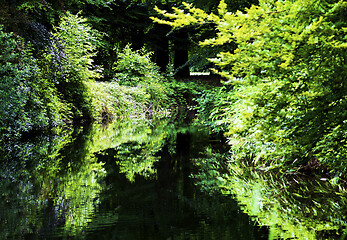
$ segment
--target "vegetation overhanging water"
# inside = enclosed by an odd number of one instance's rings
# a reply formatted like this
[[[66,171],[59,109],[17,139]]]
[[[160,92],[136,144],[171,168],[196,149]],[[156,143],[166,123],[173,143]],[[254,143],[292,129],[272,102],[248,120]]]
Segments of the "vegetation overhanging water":
[[[113,238],[120,239],[166,239],[171,236],[177,239],[293,239],[344,239],[346,235],[346,192],[323,179],[310,179],[297,175],[289,177],[268,173],[264,174],[251,171],[247,168],[225,160],[225,146],[217,139],[212,139],[207,129],[185,124],[177,125],[178,119],[165,118],[160,120],[133,119],[117,121],[108,126],[98,125],[86,126],[70,130],[56,129],[55,134],[41,134],[32,139],[12,143],[1,147],[7,150],[2,156],[1,177],[1,192],[0,235],[1,239],[96,239],[109,239]],[[223,174],[226,165],[229,169],[229,174]]]
[[[241,239],[250,238],[346,239],[346,190],[344,186],[347,170],[347,78],[346,57],[347,1],[307,0],[281,1],[253,0],[189,1],[195,5],[177,1],[139,1],[79,0],[40,1],[34,0],[4,1],[0,13],[0,86],[1,238],[92,238],[164,239],[171,238]],[[148,120],[159,113],[166,116],[179,105],[189,105],[193,99],[199,123],[217,134],[224,134],[229,144],[227,153],[201,129],[174,124],[178,119]],[[193,82],[189,71],[204,71],[214,65],[212,71],[225,79],[225,83],[209,77],[209,87]],[[96,125],[70,129],[64,127],[90,122],[110,122],[117,118],[123,118],[106,128]]]

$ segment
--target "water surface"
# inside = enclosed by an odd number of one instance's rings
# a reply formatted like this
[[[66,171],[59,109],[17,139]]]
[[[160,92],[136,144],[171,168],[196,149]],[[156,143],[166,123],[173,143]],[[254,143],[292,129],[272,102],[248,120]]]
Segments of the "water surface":
[[[0,192],[0,239],[183,239],[290,239],[310,236],[319,239],[343,239],[346,223],[344,194],[338,191],[330,191],[313,199],[316,203],[316,208],[306,199],[301,199],[299,191],[294,199],[289,191],[292,187],[290,180],[281,182],[290,186],[278,193],[265,177],[257,178],[247,172],[240,174],[240,169],[234,169],[235,174],[227,176],[217,171],[217,156],[225,151],[225,146],[217,139],[210,136],[208,129],[189,125],[177,118],[156,120],[136,119],[117,121],[108,126],[94,125],[71,129],[57,129],[52,133],[44,133],[29,137],[18,142],[7,143],[1,147]],[[322,200],[326,200],[331,204],[318,207]],[[308,215],[318,210],[323,210],[325,214]],[[275,218],[274,214],[284,216]],[[299,231],[304,234],[295,236]],[[272,199],[271,203],[265,199]]]

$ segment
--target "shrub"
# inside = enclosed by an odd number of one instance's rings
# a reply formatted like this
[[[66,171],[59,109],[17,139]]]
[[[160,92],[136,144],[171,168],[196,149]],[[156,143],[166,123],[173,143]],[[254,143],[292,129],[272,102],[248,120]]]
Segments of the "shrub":
[[[99,40],[101,36],[101,34],[89,26],[86,22],[87,20],[76,15],[74,15],[68,12],[62,17],[59,25],[55,30],[54,37],[58,40],[55,45],[56,49],[61,49],[64,53],[64,57],[61,59],[57,59],[53,56],[46,55],[46,63],[54,61],[59,61],[61,72],[53,72],[57,88],[62,94],[67,103],[73,108],[73,116],[75,119],[82,118],[88,118],[93,114],[92,111],[91,98],[85,83],[99,76],[96,68],[93,64],[93,58],[96,54],[96,48],[101,44]]]
[[[228,134],[234,148],[258,149],[249,154],[254,161],[261,159],[266,162],[292,165],[305,164],[314,159],[326,166],[342,174],[347,172],[345,161],[347,157],[346,130],[347,83],[346,52],[347,46],[346,41],[347,23],[346,19],[347,3],[343,1],[330,2],[323,0],[270,1],[260,0],[259,5],[234,13],[227,12],[226,4],[221,0],[218,11],[219,15],[208,14],[185,3],[186,11],[175,9],[173,14],[157,10],[170,20],[155,19],[160,23],[164,23],[176,27],[192,24],[216,23],[218,33],[215,38],[205,40],[202,45],[217,46],[232,42],[238,47],[229,51],[221,52],[212,60],[221,75],[228,78],[235,89],[228,95],[234,99],[233,104],[226,106],[217,106],[215,111],[227,114],[221,116],[228,125]],[[222,100],[229,100],[222,96]]]
[[[151,54],[144,49],[139,50],[135,51],[131,49],[131,48],[128,44],[119,55],[117,62],[115,63],[114,70],[116,72],[114,80],[116,82],[120,85],[125,86],[135,87],[143,89],[146,93],[150,95],[150,107],[155,110],[168,108],[171,103],[171,99],[167,96],[170,90],[165,79],[161,73],[160,74],[159,68],[155,63],[151,61]]]
[[[226,86],[221,88],[217,88],[207,89],[203,90],[195,100],[197,104],[195,108],[197,112],[196,117],[196,121],[197,123],[209,126],[211,130],[215,133],[219,133],[223,134],[228,129],[228,125],[225,117],[228,113],[228,107],[235,102],[226,90]]]
[[[107,122],[111,121],[115,118],[122,117],[144,117],[149,110],[148,108],[150,95],[145,92],[144,89],[135,87],[122,86],[117,83],[113,82],[93,82],[91,81],[87,83],[89,90],[92,94],[94,113],[93,118],[100,122]]]
[[[37,129],[56,125],[62,122],[67,109],[62,104],[54,87],[42,73],[37,65],[37,61],[33,56],[30,46],[24,44],[24,40],[14,36],[13,34],[4,32],[2,26],[0,26],[0,73],[1,77],[0,88],[0,134],[10,136],[10,135],[17,136],[21,133]]]
[[[141,83],[146,82],[156,82],[163,81],[163,77],[159,71],[159,67],[155,63],[151,61],[152,52],[147,52],[144,48],[140,50],[134,51],[128,44],[118,56],[118,59],[114,68],[115,72],[116,72],[115,79],[120,85],[135,86]]]

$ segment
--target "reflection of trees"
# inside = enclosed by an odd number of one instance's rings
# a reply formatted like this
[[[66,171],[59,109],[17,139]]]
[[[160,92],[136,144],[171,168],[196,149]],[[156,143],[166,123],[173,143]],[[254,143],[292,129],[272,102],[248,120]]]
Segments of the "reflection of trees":
[[[95,125],[94,134],[95,143],[94,144],[94,152],[99,152],[99,154],[106,154],[106,150],[111,149],[113,150],[114,160],[119,167],[120,173],[124,173],[129,181],[134,181],[136,175],[141,175],[146,177],[155,176],[156,172],[154,165],[160,158],[158,153],[168,141],[175,141],[174,136],[175,128],[174,124],[169,124],[169,119],[152,120],[138,119],[131,119],[127,121],[121,121],[113,123],[105,129],[100,126]]]
[[[154,142],[149,142],[144,144],[140,144],[136,142],[130,142],[119,145],[116,149],[117,151],[115,157],[120,167],[120,173],[126,173],[126,178],[131,181],[135,181],[135,175],[141,175],[146,177],[155,176],[156,174],[156,170],[153,165],[161,158],[155,155],[160,149],[162,143]],[[153,148],[150,147],[153,146]]]
[[[84,227],[90,220],[95,208],[95,202],[101,189],[99,179],[105,175],[101,164],[96,161],[88,150],[90,136],[78,129],[74,131],[62,131],[50,134],[43,134],[26,141],[2,144],[0,177],[1,182],[0,186],[2,195],[0,199],[0,205],[8,207],[0,213],[0,226],[0,239],[5,239],[10,236],[45,235],[62,227],[75,232]],[[80,149],[75,149],[75,144],[79,145]]]
[[[208,132],[198,128],[187,128],[173,129],[167,128],[164,132],[167,137],[163,139],[164,145],[155,156],[160,156],[160,160],[155,164],[156,178],[150,177],[141,173],[136,173],[135,181],[128,181],[126,171],[122,174],[116,174],[122,169],[127,169],[125,165],[121,165],[122,161],[126,162],[129,155],[128,150],[136,154],[140,153],[148,143],[139,144],[134,141],[127,142],[118,146],[105,150],[98,157],[101,161],[106,162],[104,166],[108,174],[105,180],[108,190],[101,194],[103,198],[99,209],[117,209],[117,223],[110,227],[94,232],[89,239],[112,239],[115,235],[120,239],[176,239],[180,240],[187,239],[261,239],[263,232],[257,231],[258,227],[253,225],[246,214],[238,214],[239,209],[234,201],[224,196],[218,196],[214,197],[207,194],[202,194],[192,183],[190,176],[192,170],[191,157],[199,155],[203,149],[202,145],[208,144]],[[160,127],[153,124],[153,129]]]
[[[241,167],[234,163],[228,165],[229,170],[228,174],[221,174],[219,165],[221,156],[216,155],[206,159],[198,159],[196,163],[203,169],[196,177],[198,184],[208,191],[220,191],[224,194],[230,194],[234,195],[241,206],[242,210],[263,226],[269,226],[270,234],[269,239],[335,239],[343,230],[347,225],[346,219],[347,203],[346,192],[340,191],[338,188],[327,181],[297,175],[289,176],[276,175],[269,173],[260,173],[252,172],[244,166]]]
[[[0,214],[0,238],[23,238],[34,239],[40,237],[74,238],[111,239],[115,236],[125,239],[164,239],[171,237],[177,239],[185,239],[189,237],[199,239],[203,235],[207,239],[257,239],[259,232],[249,237],[249,231],[256,231],[256,227],[245,214],[235,216],[238,211],[234,201],[229,202],[224,196],[217,198],[202,194],[194,188],[189,177],[191,173],[191,156],[199,156],[208,139],[208,133],[199,129],[177,128],[166,119],[149,121],[144,119],[114,122],[107,127],[96,125],[50,135],[43,135],[29,141],[13,144],[6,147],[12,149],[7,156],[0,171],[2,194],[0,198],[0,206],[7,206]],[[237,231],[224,225],[226,222],[235,227]]]
[[[65,131],[58,129],[56,133],[42,135],[34,137],[30,140],[19,142],[2,142],[0,148],[0,157],[1,161],[0,176],[0,190],[1,194],[0,201],[0,205],[2,209],[0,212],[0,238],[5,240],[9,236],[14,236],[22,234],[30,234],[44,228],[44,223],[39,221],[49,204],[48,198],[54,193],[53,185],[49,184],[58,175],[61,164],[61,159],[59,151],[71,141],[71,132]]]
[[[106,214],[102,219],[94,218],[99,202],[99,194],[105,186],[102,182],[106,175],[102,162],[94,157],[94,153],[102,154],[108,149],[113,149],[115,153],[114,162],[118,164],[120,172],[124,172],[129,180],[133,181],[135,176],[140,174],[148,177],[157,173],[153,165],[159,158],[158,153],[165,142],[173,126],[168,124],[168,120],[157,122],[142,119],[116,122],[106,128],[100,125],[75,129],[71,131],[64,131],[58,130],[53,134],[44,134],[26,141],[1,145],[0,157],[2,164],[0,171],[1,189],[0,202],[1,206],[7,206],[6,210],[0,212],[0,238],[4,239],[10,236],[15,236],[31,234],[38,235],[50,234],[54,232],[66,235],[72,235],[81,234],[85,228],[113,222],[117,219],[117,214]]]
[[[100,180],[104,177],[106,173],[103,168],[102,163],[98,163],[95,158],[91,157],[83,160],[84,163],[78,171],[76,172],[69,173],[66,177],[64,184],[60,184],[58,189],[57,198],[55,198],[55,206],[60,206],[59,216],[65,220],[65,225],[63,226],[64,232],[74,235],[78,233],[79,235],[83,229],[84,230],[91,221],[96,209],[95,208],[99,203],[99,194],[103,187],[100,183]]]

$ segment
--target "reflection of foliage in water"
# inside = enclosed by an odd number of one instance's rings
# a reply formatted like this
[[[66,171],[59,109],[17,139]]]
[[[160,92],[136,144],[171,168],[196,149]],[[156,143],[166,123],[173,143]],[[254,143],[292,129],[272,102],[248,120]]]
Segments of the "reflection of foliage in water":
[[[102,167],[103,163],[98,163],[94,157],[90,157],[85,159],[84,158],[84,163],[81,167],[78,172],[67,174],[64,186],[60,184],[57,196],[60,196],[55,199],[56,203],[55,206],[64,206],[64,209],[61,209],[60,216],[64,217],[65,222],[64,231],[74,235],[84,229],[91,221],[95,211],[95,207],[99,204],[99,194],[103,187],[100,183],[100,180],[107,174]]]
[[[44,210],[48,205],[48,198],[54,191],[48,183],[58,175],[61,159],[59,155],[59,150],[65,146],[71,139],[71,133],[57,129],[57,133],[38,136],[30,141],[7,143],[2,142],[0,154],[1,164],[0,172],[1,206],[7,206],[0,214],[0,226],[3,226],[0,237],[2,239],[6,239],[8,235],[17,235],[21,233],[31,233],[37,230],[33,226],[40,228],[44,228],[43,224],[39,220]],[[25,217],[31,215],[30,221]]]
[[[278,174],[276,175],[269,172],[259,173],[250,170],[245,166],[241,166],[235,163],[227,163],[228,173],[223,173],[225,167],[220,166],[221,159],[227,159],[227,156],[210,153],[210,157],[196,160],[196,164],[201,167],[201,171],[195,176],[197,184],[207,191],[218,192],[234,195],[241,206],[242,210],[249,215],[261,225],[269,226],[270,232],[269,239],[335,239],[341,235],[343,230],[347,227],[347,204],[346,191],[340,187],[334,186],[329,182],[311,177],[297,175],[285,176]]]
[[[6,227],[1,231],[4,237],[38,233],[43,234],[57,228],[63,227],[68,231],[75,232],[81,230],[91,219],[101,186],[98,180],[105,175],[101,163],[97,163],[91,152],[85,151],[74,151],[75,138],[79,138],[81,131],[57,131],[56,133],[38,136],[31,140],[2,145],[1,159],[4,163],[0,169],[1,179],[2,204],[8,207],[6,211],[2,211],[0,219],[11,222],[11,224],[2,224]],[[83,145],[88,149],[88,140],[78,143]]]
[[[100,125],[94,125],[93,134],[95,140],[93,144],[93,152],[98,152],[104,155],[103,151],[109,149],[113,149],[116,151],[115,158],[115,162],[119,165],[121,173],[125,173],[128,180],[133,182],[136,175],[141,175],[146,177],[155,176],[156,170],[152,165],[159,160],[158,153],[169,139],[175,141],[173,132],[175,128],[174,124],[169,124],[169,119],[152,120],[138,119],[130,119],[132,120],[114,122],[106,128],[104,128]]]
[[[172,127],[168,123],[168,119],[159,122],[144,120],[118,121],[107,127],[99,125],[94,125],[90,128],[83,128],[66,131],[57,130],[57,132],[38,136],[30,140],[2,145],[0,149],[0,157],[2,164],[0,171],[1,189],[0,205],[8,207],[0,213],[0,238],[5,239],[12,236],[22,236],[26,234],[45,234],[58,231],[58,235],[80,235],[86,227],[93,226],[107,222],[115,222],[117,218],[117,213],[104,219],[94,218],[99,202],[99,194],[105,187],[102,180],[106,175],[103,165],[93,154],[97,153],[102,154],[105,149],[116,149],[115,163],[131,182],[137,173],[147,177],[155,175],[156,171],[152,166],[160,157],[156,155],[166,141]]]

